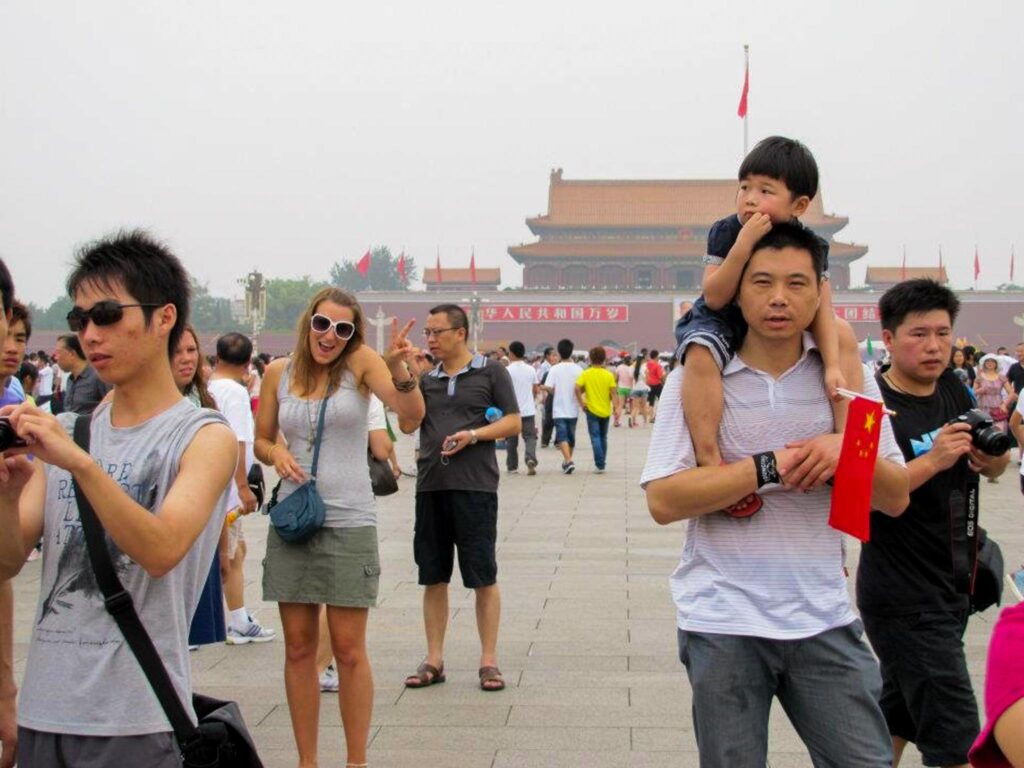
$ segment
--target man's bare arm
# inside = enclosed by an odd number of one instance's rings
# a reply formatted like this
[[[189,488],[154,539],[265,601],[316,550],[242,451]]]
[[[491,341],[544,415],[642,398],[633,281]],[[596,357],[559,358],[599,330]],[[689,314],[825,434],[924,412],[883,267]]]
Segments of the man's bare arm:
[[[757,477],[754,463],[749,457],[730,464],[716,467],[695,467],[649,482],[646,488],[647,501],[650,514],[657,523],[663,525],[715,512],[739,501],[757,490]]]

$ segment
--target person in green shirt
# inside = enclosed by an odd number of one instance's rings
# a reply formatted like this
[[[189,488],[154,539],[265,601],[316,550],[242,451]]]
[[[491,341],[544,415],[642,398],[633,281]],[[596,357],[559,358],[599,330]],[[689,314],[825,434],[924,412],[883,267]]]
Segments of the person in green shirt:
[[[602,346],[596,346],[589,350],[590,365],[576,380],[576,395],[583,409],[586,413],[588,429],[593,451],[596,473],[604,473],[606,464],[608,427],[613,407],[618,407],[619,397],[614,375],[604,367],[606,352]]]

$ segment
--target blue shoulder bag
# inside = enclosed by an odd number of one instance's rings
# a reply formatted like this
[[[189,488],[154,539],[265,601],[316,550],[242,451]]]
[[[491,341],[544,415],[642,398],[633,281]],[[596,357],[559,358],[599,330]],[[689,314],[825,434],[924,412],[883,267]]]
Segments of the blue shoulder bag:
[[[316,477],[320,447],[328,398],[324,397],[320,407],[312,462],[309,479],[281,501],[276,500],[280,484],[275,488],[268,507],[271,523],[282,540],[288,543],[299,544],[306,542],[325,524],[325,505],[316,488]]]

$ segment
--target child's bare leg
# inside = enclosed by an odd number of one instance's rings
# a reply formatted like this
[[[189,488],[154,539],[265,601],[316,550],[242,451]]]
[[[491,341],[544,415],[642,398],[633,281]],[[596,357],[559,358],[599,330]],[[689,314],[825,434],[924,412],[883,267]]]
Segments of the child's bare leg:
[[[857,341],[853,329],[847,321],[836,318],[836,327],[839,344],[839,364],[848,389],[857,392],[864,392],[864,375]],[[841,433],[845,430],[849,403],[846,398],[842,398],[837,401],[833,401],[832,407],[835,424],[835,431]]]
[[[717,438],[723,410],[723,388],[721,374],[710,350],[698,344],[692,344],[687,347],[685,355],[685,372],[682,388],[682,400],[685,419],[692,439],[698,466],[719,466],[722,462]]]

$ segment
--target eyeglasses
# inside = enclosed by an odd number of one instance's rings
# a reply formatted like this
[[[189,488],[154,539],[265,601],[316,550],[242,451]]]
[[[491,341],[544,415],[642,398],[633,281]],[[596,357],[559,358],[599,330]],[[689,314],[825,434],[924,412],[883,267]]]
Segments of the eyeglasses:
[[[334,321],[330,318],[324,315],[317,313],[312,316],[310,320],[310,328],[317,333],[325,333],[333,327],[336,336],[342,340],[348,340],[355,334],[355,324],[345,320]]]
[[[437,336],[446,331],[458,330],[458,328],[452,327],[447,328],[442,328],[438,329],[424,328],[423,333],[424,337],[429,338],[432,336]]]
[[[110,300],[104,300],[96,303],[88,310],[75,306],[67,313],[66,318],[70,330],[76,333],[84,331],[90,321],[97,326],[108,326],[118,323],[123,317],[125,308],[135,307],[146,308],[155,308],[163,305],[150,303],[143,303],[123,304]]]

